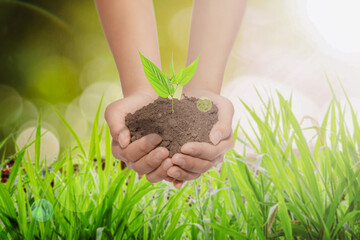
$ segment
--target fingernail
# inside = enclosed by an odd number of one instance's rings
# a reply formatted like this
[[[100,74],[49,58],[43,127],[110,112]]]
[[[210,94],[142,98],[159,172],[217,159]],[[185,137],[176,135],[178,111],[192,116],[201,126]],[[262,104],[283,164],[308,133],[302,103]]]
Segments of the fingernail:
[[[213,137],[212,141],[214,145],[217,145],[220,141],[222,137],[222,135],[220,131],[217,131],[213,136]]]
[[[176,178],[180,177],[180,172],[179,171],[175,171],[171,174],[172,176],[172,177]]]
[[[176,182],[178,183],[174,183],[175,188],[180,189],[182,186],[182,182]]]
[[[154,135],[154,137],[152,137],[150,141],[152,145],[156,146],[157,145],[161,142],[162,139],[161,138],[159,135]]]
[[[156,159],[161,160],[166,156],[163,155],[165,155],[163,150],[160,149],[160,151],[159,149],[155,156]]]
[[[119,133],[119,143],[121,148],[124,148],[126,139],[125,132],[124,133],[123,131]]]
[[[185,160],[182,158],[176,158],[174,161],[176,165],[181,166],[179,167],[183,167],[185,164]]]
[[[193,152],[194,151],[192,147],[184,147],[182,151],[182,152],[186,154],[190,154],[190,156]]]
[[[163,165],[162,165],[164,170],[167,171],[172,165],[171,159],[170,158],[166,159],[163,163]]]

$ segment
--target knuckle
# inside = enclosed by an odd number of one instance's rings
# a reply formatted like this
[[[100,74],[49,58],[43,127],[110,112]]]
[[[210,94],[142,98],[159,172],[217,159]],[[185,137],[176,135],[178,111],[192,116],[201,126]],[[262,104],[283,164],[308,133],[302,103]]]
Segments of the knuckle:
[[[120,156],[116,149],[113,147],[111,148],[112,154],[116,159],[121,160],[123,159],[120,159]]]
[[[132,162],[126,162],[128,168],[134,170],[135,172],[134,167],[134,166]]]
[[[186,158],[182,158],[184,159],[184,163],[183,168],[188,169],[193,169],[194,167],[194,161],[189,160],[189,158],[185,157]]]
[[[132,169],[139,174],[142,175],[147,173],[148,172],[144,171],[145,169],[136,165],[137,164],[131,164],[133,168]]]
[[[191,156],[196,157],[200,157],[201,155],[201,151],[200,146],[196,145],[197,146],[192,147]]]
[[[231,135],[232,133],[232,126],[230,125],[224,124],[226,123],[221,123],[220,125],[219,123],[218,129],[222,132],[223,136],[223,137],[227,137]]]
[[[106,108],[105,110],[104,117],[107,122],[108,122],[108,121],[110,117],[112,112],[113,112],[114,104],[115,103],[110,103]]]
[[[124,151],[121,153],[121,157],[126,160],[126,161],[130,163],[134,162],[134,160],[130,155],[128,152],[129,151]]]
[[[149,154],[146,159],[146,163],[149,167],[153,169],[154,168],[158,167],[159,166],[159,162],[155,157],[151,157]]]
[[[151,146],[150,145],[144,138],[139,146],[139,151],[144,152],[148,152]]]

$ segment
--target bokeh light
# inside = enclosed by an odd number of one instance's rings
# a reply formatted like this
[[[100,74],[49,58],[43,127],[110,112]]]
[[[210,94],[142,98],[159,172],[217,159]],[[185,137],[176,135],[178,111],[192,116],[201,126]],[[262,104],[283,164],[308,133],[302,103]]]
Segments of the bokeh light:
[[[43,0],[35,1],[29,0],[28,3],[45,10],[48,14],[42,15],[27,9],[5,6],[0,9],[0,19],[3,24],[0,33],[2,45],[0,60],[3,71],[0,71],[0,139],[12,134],[17,135],[29,127],[34,127],[40,114],[47,129],[54,133],[62,149],[74,145],[74,139],[55,111],[59,112],[76,132],[84,146],[88,146],[91,128],[100,99],[104,96],[103,103],[100,113],[100,124],[105,123],[103,116],[106,106],[112,101],[122,98],[121,86],[116,66],[99,20],[95,5],[85,0],[72,1],[64,0],[61,5]],[[293,92],[293,108],[299,121],[307,115],[319,120],[318,108],[328,105],[332,95],[326,81],[325,72],[333,84],[339,76],[350,97],[358,97],[360,69],[360,34],[358,30],[360,25],[360,15],[356,13],[360,6],[358,0],[347,0],[340,2],[333,0],[302,0],[290,1],[274,0],[270,2],[257,0],[249,1],[239,34],[230,57],[223,81],[224,85],[223,94],[233,100],[236,109],[234,123],[238,118],[246,129],[245,112],[236,96],[258,109],[261,103],[253,88],[254,84],[265,95],[278,90],[287,97]],[[186,59],[193,0],[157,0],[154,4],[162,64],[162,68],[168,73],[171,56],[173,56],[176,70],[185,65]],[[10,140],[5,156],[10,156],[15,150]],[[343,94],[339,85],[333,85],[337,95]],[[303,123],[305,127],[312,123],[308,118]],[[52,16],[60,21],[54,21],[46,16]]]
[[[88,86],[97,82],[114,82],[118,83],[119,81],[119,77],[115,65],[113,58],[107,57],[108,58],[102,57],[98,57],[86,64],[82,71],[81,72],[79,80],[80,82],[80,86],[84,89],[88,87]]]
[[[253,131],[251,126],[256,126],[255,122],[240,100],[242,100],[260,116],[263,116],[265,108],[259,97],[261,97],[266,105],[271,98],[277,109],[280,109],[279,100],[277,94],[278,92],[286,99],[292,98],[292,109],[295,116],[299,122],[308,117],[312,117],[316,122],[318,115],[319,109],[315,103],[301,92],[297,90],[268,78],[256,76],[242,76],[244,77],[237,78],[229,82],[224,88],[222,94],[228,98],[233,104],[235,109],[232,127],[234,130],[239,121],[240,125],[251,139],[256,143],[256,133]],[[308,131],[304,131],[305,138],[310,141],[314,134],[314,132]],[[243,144],[237,143],[236,149],[242,152],[243,148]],[[238,134],[240,138],[245,139],[245,135],[240,128]],[[303,128],[308,127],[308,123],[306,120]]]
[[[36,201],[31,205],[31,214],[35,220],[41,222],[45,222],[50,220],[53,214],[53,207],[51,203],[45,199],[41,199]]]
[[[62,102],[70,100],[72,96],[79,93],[78,80],[78,73],[76,68],[73,62],[69,59],[64,57],[56,56],[52,56],[39,60],[38,65],[29,72],[28,81],[27,83],[30,90],[38,93],[40,97],[44,98],[51,102],[57,103],[58,102]]]
[[[42,135],[40,143],[40,161],[42,162],[46,160],[47,165],[50,166],[54,162],[57,157],[59,153],[60,146],[59,141],[55,134],[48,130],[43,127],[41,129],[41,135]],[[24,155],[26,159],[28,155],[32,163],[35,163],[35,144],[31,144],[31,143],[35,140],[36,136],[36,126],[30,127],[24,130],[17,136],[16,141],[17,146],[22,149],[30,144],[30,145],[25,152],[29,153]]]
[[[23,99],[23,109],[22,113],[19,118],[21,122],[25,122],[33,120],[37,120],[39,116],[39,112],[37,108],[33,102],[29,100]]]
[[[170,37],[171,35],[171,40],[179,47],[185,50],[187,45],[183,43],[185,43],[188,41],[189,37],[190,27],[192,8],[186,8],[177,12],[173,17],[170,23],[168,29]]]
[[[0,122],[0,126],[4,126],[8,125],[17,121],[21,114],[23,109],[23,103],[22,98],[15,89],[5,85],[0,85],[0,97],[1,95],[0,104],[0,114],[1,118]]]
[[[86,116],[82,110],[81,110],[79,102],[78,98],[68,105],[65,114],[65,119],[70,125],[74,130],[78,136],[78,137],[82,138],[86,138],[89,128],[89,124],[87,120]]]
[[[109,82],[98,82],[93,84],[86,88],[80,98],[80,107],[85,115],[89,122],[93,122],[101,99],[103,96],[103,100],[100,112],[100,117],[99,122],[104,124],[104,114],[106,106],[113,101],[117,100],[122,98],[122,93],[120,85],[115,83]]]
[[[245,108],[239,99],[243,100],[248,105],[253,107],[257,113],[261,113],[262,103],[260,100],[259,95],[267,103],[272,95],[276,107],[279,107],[279,101],[277,96],[277,92],[283,95],[286,99],[290,99],[292,96],[292,107],[296,118],[300,121],[304,116],[308,115],[316,117],[318,110],[317,105],[309,98],[297,90],[268,78],[253,76],[242,76],[244,77],[237,78],[228,83],[225,87],[222,93],[230,99],[234,105],[235,109],[234,123],[236,127],[236,121],[245,116],[249,116]],[[257,95],[256,89],[260,93]]]

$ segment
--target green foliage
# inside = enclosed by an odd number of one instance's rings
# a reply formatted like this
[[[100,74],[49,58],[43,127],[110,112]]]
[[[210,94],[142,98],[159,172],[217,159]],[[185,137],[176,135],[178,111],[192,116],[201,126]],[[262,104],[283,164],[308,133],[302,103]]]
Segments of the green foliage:
[[[172,100],[173,105],[173,98],[176,90],[179,85],[182,86],[186,85],[192,78],[196,71],[199,57],[191,63],[188,67],[181,69],[176,75],[174,68],[173,59],[171,59],[170,68],[171,72],[170,76],[164,73],[152,62],[144,56],[139,52],[140,56],[144,70],[146,76],[152,87],[155,91],[160,97],[166,98],[170,96]],[[174,111],[172,106],[173,113]]]
[[[166,98],[174,93],[173,88],[171,88],[172,85],[169,79],[166,74],[163,73],[155,64],[145,57],[139,52],[143,66],[145,74],[148,80],[155,91],[160,97]]]
[[[79,145],[63,153],[50,170],[40,160],[35,166],[28,160],[26,148],[20,149],[7,184],[0,184],[0,239],[190,239],[358,239],[360,235],[360,148],[360,131],[359,124],[350,102],[348,102],[353,119],[354,131],[350,133],[344,121],[344,109],[334,97],[321,124],[313,127],[315,144],[312,149],[302,133],[308,129],[302,129],[291,110],[291,102],[278,95],[279,106],[274,105],[274,98],[267,102],[261,99],[265,111],[261,116],[244,103],[253,120],[252,130],[256,136],[256,140],[248,138],[249,134],[238,123],[234,140],[245,144],[257,154],[256,160],[248,160],[246,148],[242,151],[231,150],[226,155],[226,159],[221,169],[212,169],[197,180],[186,184],[182,189],[176,190],[169,183],[163,182],[151,184],[143,177],[139,179],[136,173],[127,169],[122,170],[120,164],[111,154],[111,140],[109,129],[98,125],[99,111],[94,122],[90,146],[87,153],[76,135],[75,131],[67,125]],[[31,208],[35,202],[45,198],[53,207],[53,214],[49,221],[43,222],[36,221],[32,215]],[[93,159],[103,159],[104,168],[99,160],[94,164]],[[36,141],[41,137],[39,124]],[[238,136],[239,131],[243,131],[244,139]],[[0,148],[6,145],[2,140]]]
[[[173,77],[172,83],[174,84],[178,84],[182,86],[186,85],[192,78],[194,75],[196,71],[198,63],[198,59],[200,58],[198,58],[192,62],[188,67],[180,69],[178,73]]]

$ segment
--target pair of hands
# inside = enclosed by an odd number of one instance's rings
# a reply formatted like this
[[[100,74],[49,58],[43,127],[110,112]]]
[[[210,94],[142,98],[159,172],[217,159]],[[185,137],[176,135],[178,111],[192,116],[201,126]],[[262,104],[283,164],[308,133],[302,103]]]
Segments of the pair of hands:
[[[185,92],[185,96],[202,97],[208,97],[218,106],[218,121],[213,127],[210,133],[210,139],[213,144],[202,142],[191,142],[184,144],[181,148],[181,153],[174,154],[172,158],[169,158],[169,153],[167,149],[163,147],[157,147],[162,141],[161,137],[156,134],[150,134],[130,143],[130,133],[125,124],[125,116],[129,113],[133,113],[137,110],[159,98],[152,89],[150,90],[140,90],[124,98],[109,104],[105,112],[105,118],[109,126],[110,132],[112,136],[112,153],[114,157],[124,162],[128,168],[132,169],[141,175],[145,175],[148,181],[153,183],[165,180],[172,182],[176,188],[180,188],[185,181],[194,180],[210,169],[223,161],[224,154],[233,147],[234,141],[231,127],[234,110],[232,103],[227,99],[219,95],[207,90],[194,90]]]

